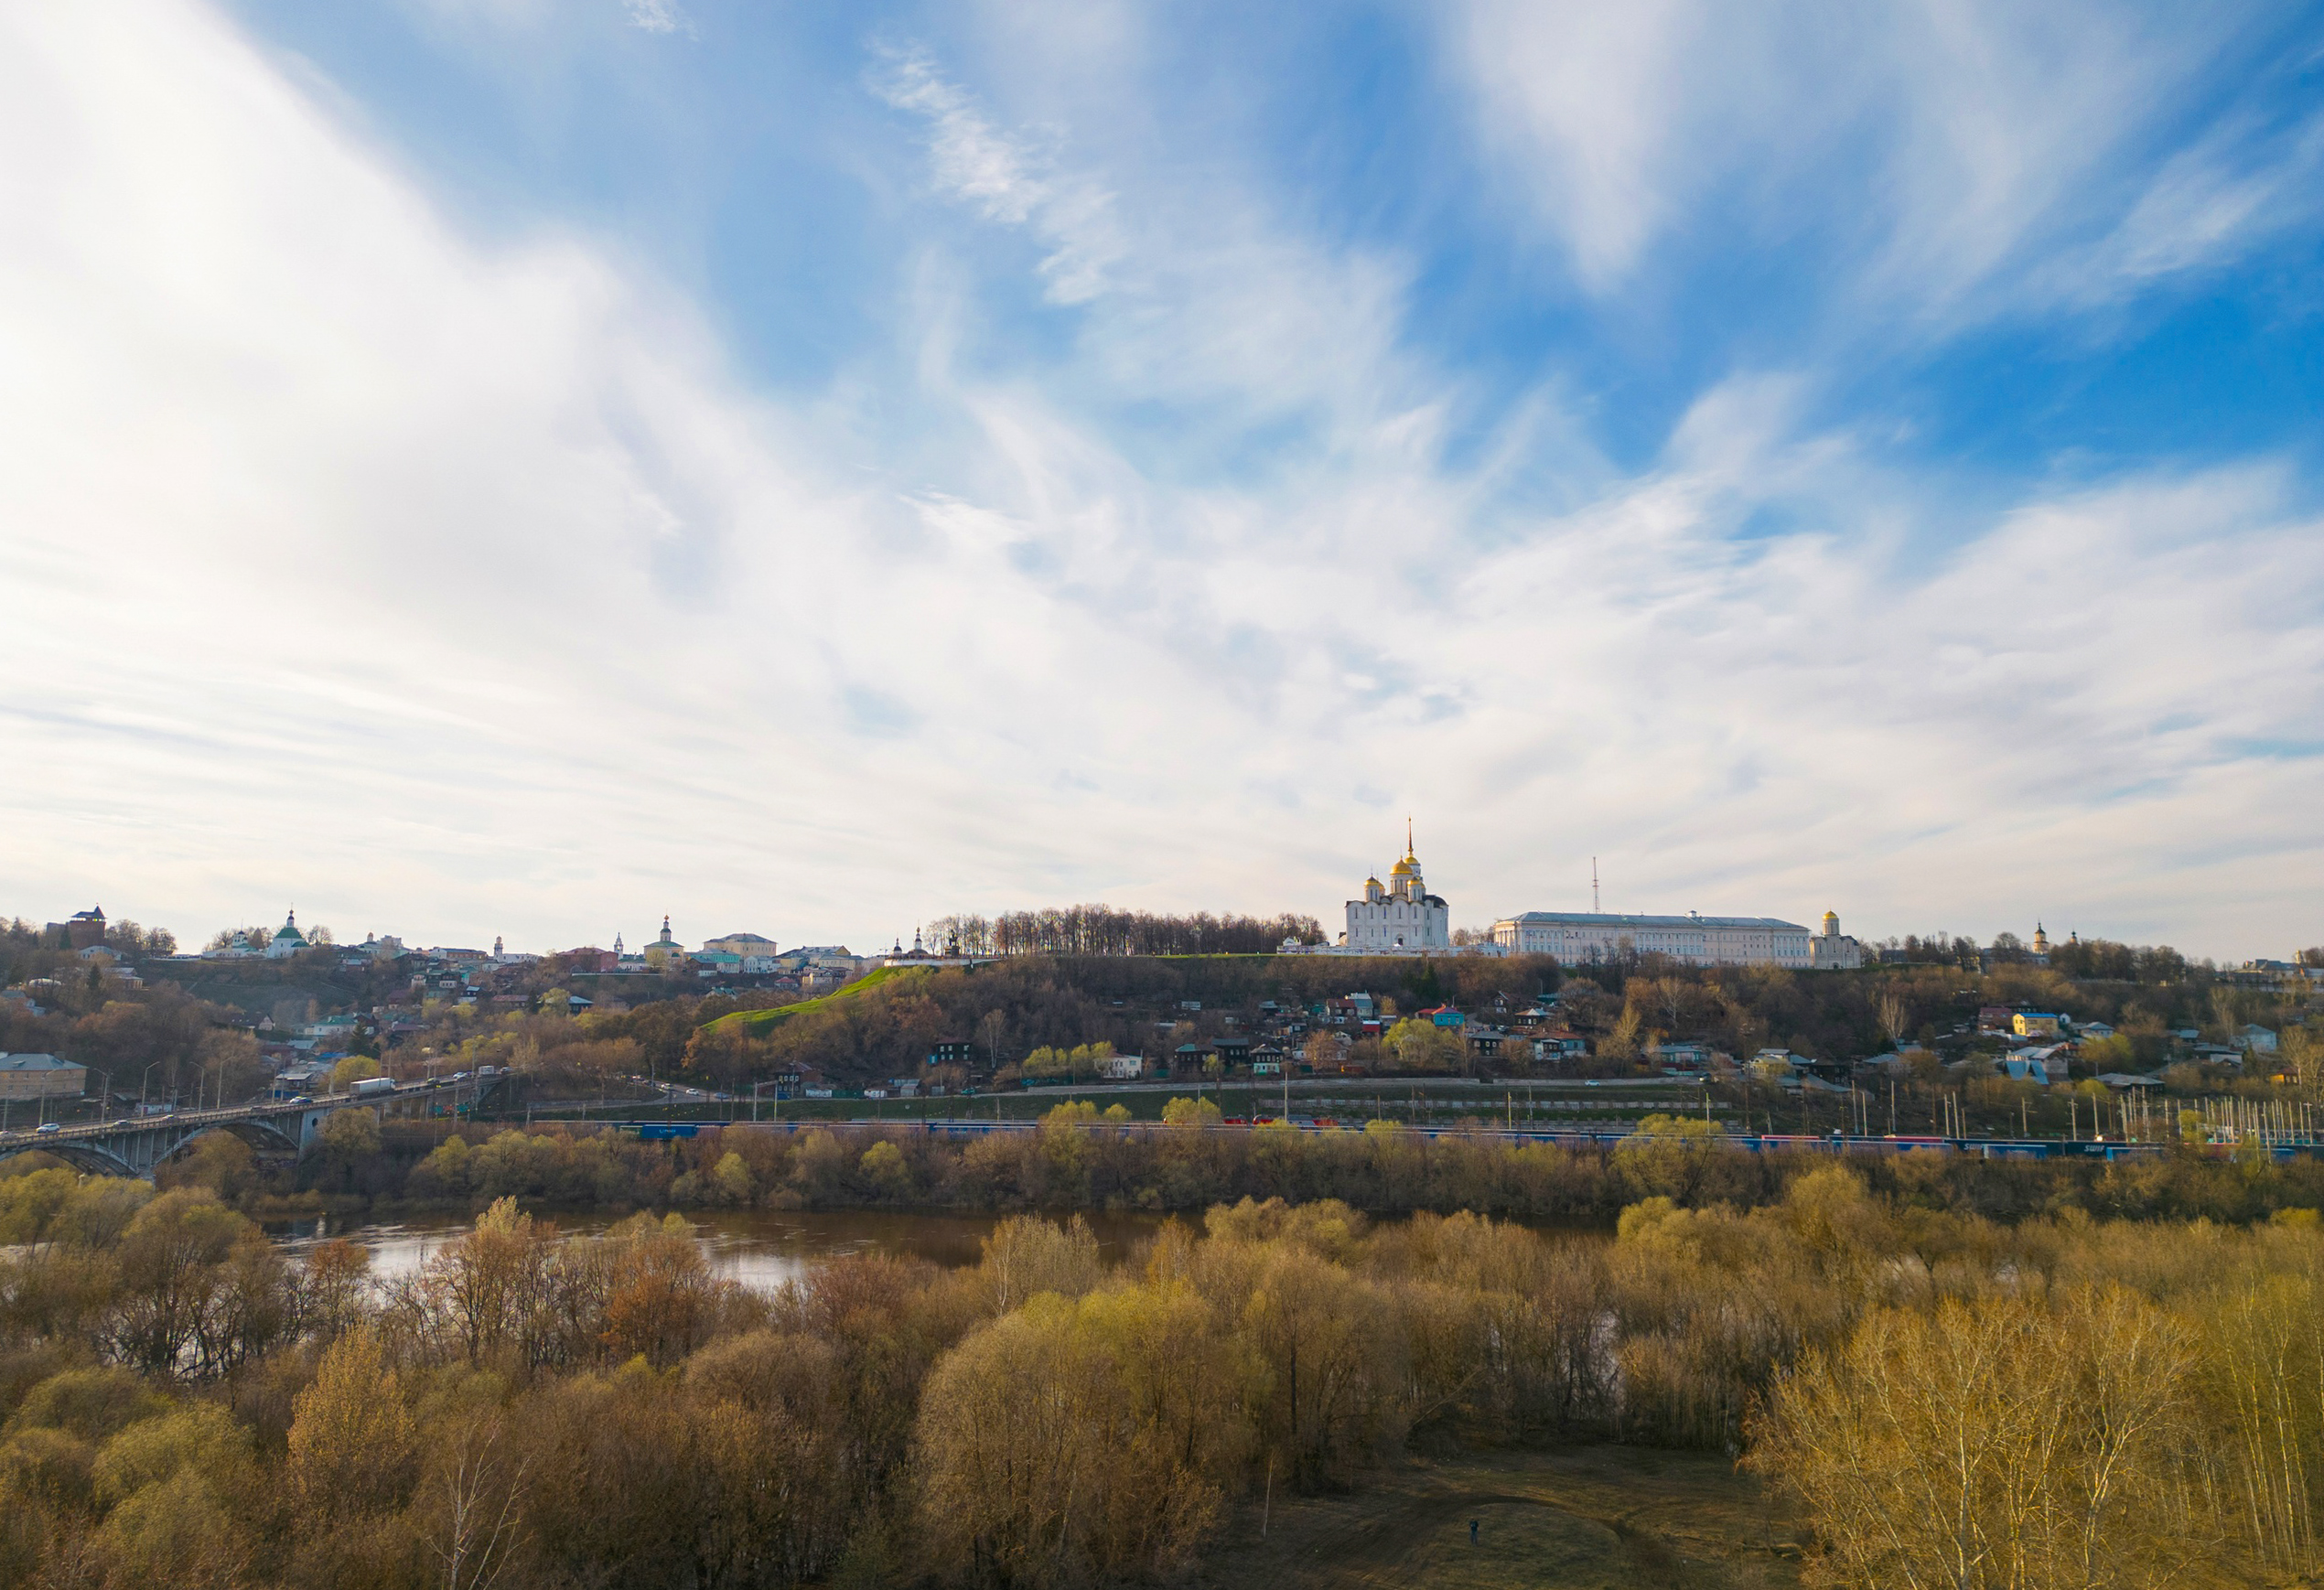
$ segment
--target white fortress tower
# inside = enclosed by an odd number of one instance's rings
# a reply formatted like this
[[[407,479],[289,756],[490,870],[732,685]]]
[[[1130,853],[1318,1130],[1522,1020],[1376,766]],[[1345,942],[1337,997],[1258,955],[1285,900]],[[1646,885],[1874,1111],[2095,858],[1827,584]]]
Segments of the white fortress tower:
[[[1384,886],[1377,876],[1366,879],[1363,898],[1346,902],[1346,929],[1342,946],[1350,952],[1389,954],[1450,951],[1449,910],[1445,899],[1428,893],[1413,847],[1409,821],[1406,854],[1390,870],[1390,880]]]

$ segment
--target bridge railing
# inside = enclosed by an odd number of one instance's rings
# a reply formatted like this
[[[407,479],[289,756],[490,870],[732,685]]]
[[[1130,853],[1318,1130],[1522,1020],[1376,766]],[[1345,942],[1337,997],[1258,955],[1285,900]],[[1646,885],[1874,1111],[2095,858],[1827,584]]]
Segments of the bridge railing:
[[[317,1109],[338,1109],[422,1096],[457,1096],[474,1084],[437,1087],[414,1082],[398,1086],[393,1092],[360,1097],[342,1093],[317,1096],[303,1103],[272,1100],[205,1109],[179,1110],[165,1114],[118,1117],[112,1120],[66,1123],[58,1132],[43,1133],[35,1128],[13,1128],[0,1133],[0,1144],[75,1141],[117,1136],[128,1133],[179,1131],[187,1127],[296,1115]]]

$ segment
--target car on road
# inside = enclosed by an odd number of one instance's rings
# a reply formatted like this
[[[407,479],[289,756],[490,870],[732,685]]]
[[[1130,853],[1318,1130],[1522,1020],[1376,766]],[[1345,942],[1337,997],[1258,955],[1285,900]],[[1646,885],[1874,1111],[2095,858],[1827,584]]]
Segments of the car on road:
[[[50,1122],[39,1125],[37,1129],[37,1134],[46,1135],[59,1133],[62,1129],[61,1123]]]
[[[306,1105],[314,1103],[312,1097],[301,1094],[293,1096],[287,1102],[293,1105]]]

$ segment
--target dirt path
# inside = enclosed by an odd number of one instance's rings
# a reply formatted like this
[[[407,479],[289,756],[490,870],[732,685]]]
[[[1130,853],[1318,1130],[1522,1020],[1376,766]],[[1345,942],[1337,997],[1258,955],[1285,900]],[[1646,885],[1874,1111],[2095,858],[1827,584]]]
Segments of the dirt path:
[[[1261,1539],[1261,1509],[1243,1509],[1196,1581],[1217,1590],[1330,1590],[1423,1585],[1437,1590],[1768,1590],[1798,1583],[1798,1545],[1790,1521],[1772,1511],[1756,1484],[1719,1459],[1618,1447],[1594,1447],[1551,1453],[1472,1453],[1445,1463],[1415,1463],[1349,1496],[1276,1500]]]

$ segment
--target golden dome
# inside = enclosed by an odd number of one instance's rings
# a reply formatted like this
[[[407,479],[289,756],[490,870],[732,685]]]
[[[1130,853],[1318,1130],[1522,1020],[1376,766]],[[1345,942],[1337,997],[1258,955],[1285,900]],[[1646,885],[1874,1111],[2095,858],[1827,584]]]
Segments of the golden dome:
[[[1394,865],[1391,872],[1391,876],[1409,876],[1416,870],[1416,865],[1412,857],[1408,856]]]

